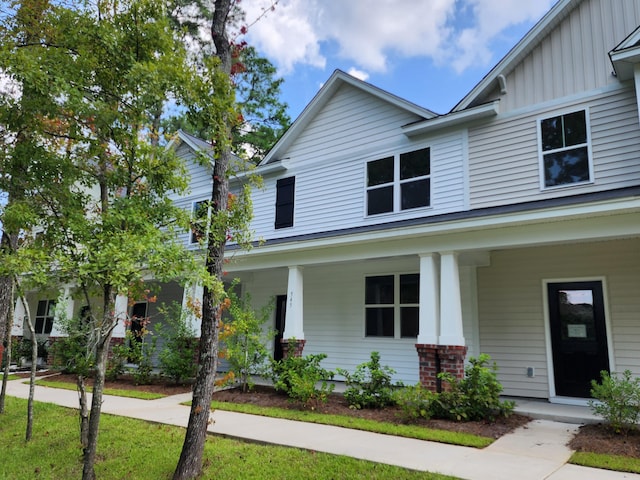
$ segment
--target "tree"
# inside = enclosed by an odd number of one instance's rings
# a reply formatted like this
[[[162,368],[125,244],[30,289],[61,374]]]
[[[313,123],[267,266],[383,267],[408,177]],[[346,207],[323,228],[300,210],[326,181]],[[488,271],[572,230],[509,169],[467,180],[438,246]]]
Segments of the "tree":
[[[284,80],[276,77],[277,70],[268,59],[259,56],[255,48],[242,43],[235,44],[232,53],[232,69],[231,76],[235,91],[238,116],[232,127],[232,150],[256,165],[290,125],[291,120],[287,113],[287,104],[280,101],[281,87]],[[202,26],[207,22],[212,22],[213,14],[208,2],[197,0],[173,0],[170,10],[172,25],[183,34],[186,42],[197,46],[198,57],[193,61],[201,62],[201,59],[215,54],[211,39],[201,36]],[[163,127],[170,131],[180,129],[202,138],[207,138],[207,121],[184,112],[163,121]],[[239,9],[232,9],[227,22],[237,24],[244,19]],[[245,31],[248,27],[242,26],[240,32]]]
[[[21,128],[34,142],[17,142],[4,159],[30,161],[24,176],[13,178],[23,192],[37,182],[35,223],[43,233],[32,251],[40,255],[45,251],[51,275],[47,280],[76,284],[79,295],[86,299],[88,328],[87,352],[93,360],[94,387],[83,459],[83,479],[93,479],[107,356],[112,333],[119,320],[115,306],[117,295],[135,295],[149,273],[159,280],[179,279],[196,269],[192,256],[178,242],[177,231],[188,228],[187,214],[171,202],[170,194],[182,192],[187,186],[184,167],[174,154],[159,144],[155,120],[166,99],[178,95],[194,73],[186,62],[185,50],[168,25],[162,2],[155,0],[103,1],[94,6],[79,4],[74,9],[57,5],[48,9],[38,22],[47,36],[32,42],[22,42],[20,38],[10,38],[2,52],[3,71],[21,85],[33,82],[38,93],[52,91],[45,102],[33,104],[33,123],[25,122]],[[10,119],[20,103],[5,98],[8,107],[2,112]],[[6,208],[2,221],[11,220],[7,212],[19,210]],[[21,231],[29,231],[29,222],[21,222]],[[22,146],[38,147],[28,155]],[[17,272],[23,275],[30,270],[23,265]],[[21,100],[30,100],[23,86]]]
[[[210,422],[210,403],[212,398],[217,367],[218,340],[224,290],[222,282],[225,248],[226,242],[236,236],[240,244],[245,239],[246,230],[242,228],[249,219],[242,214],[248,210],[238,207],[247,196],[237,198],[229,194],[229,184],[228,180],[233,132],[239,118],[234,99],[234,88],[231,76],[232,68],[232,46],[227,36],[226,28],[231,16],[239,13],[233,9],[235,3],[230,0],[216,0],[211,26],[211,35],[215,48],[215,57],[203,58],[205,69],[196,99],[206,98],[208,92],[210,100],[204,104],[192,103],[189,107],[189,115],[206,126],[207,137],[214,149],[213,188],[210,204],[211,219],[206,240],[205,267],[210,280],[203,288],[202,318],[198,360],[198,369],[193,389],[193,396],[188,425],[179,461],[173,476],[174,480],[197,478],[201,470],[207,428]]]

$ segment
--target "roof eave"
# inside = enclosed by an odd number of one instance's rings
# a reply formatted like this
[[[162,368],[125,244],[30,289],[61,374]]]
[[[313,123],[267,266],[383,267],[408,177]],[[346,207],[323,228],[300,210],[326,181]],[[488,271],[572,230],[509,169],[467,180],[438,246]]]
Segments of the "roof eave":
[[[487,104],[469,108],[459,112],[452,113],[402,127],[402,131],[406,136],[411,137],[428,133],[432,133],[447,128],[459,126],[474,121],[493,117],[499,114],[499,99]]]

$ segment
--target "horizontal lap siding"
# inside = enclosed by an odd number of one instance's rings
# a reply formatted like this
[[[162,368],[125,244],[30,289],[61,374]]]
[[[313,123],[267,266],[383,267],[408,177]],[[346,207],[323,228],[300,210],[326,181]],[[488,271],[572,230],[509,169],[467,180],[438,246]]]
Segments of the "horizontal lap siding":
[[[616,83],[616,79],[611,75],[612,67],[608,54],[613,49],[640,24],[640,0],[592,0],[583,2],[574,10],[511,72],[506,75],[507,94],[501,96],[501,111],[507,112],[531,105],[599,88]]]
[[[303,269],[304,285],[304,332],[306,341],[304,354],[326,354],[327,358],[323,362],[324,367],[334,370],[339,367],[352,371],[360,364],[369,360],[371,351],[380,351],[382,364],[392,367],[396,372],[395,379],[409,384],[418,383],[418,358],[414,338],[398,339],[364,337],[364,280],[366,275],[414,273],[419,271],[419,261],[417,257],[375,261],[346,263],[332,266],[314,267],[308,266]],[[240,274],[244,292],[250,292],[254,307],[259,307],[277,295],[287,293],[287,268],[280,268],[271,270],[257,271],[250,274]],[[473,330],[474,301],[475,293],[468,290],[474,286],[472,268],[461,268],[461,277],[465,338],[470,346],[469,355],[477,356],[477,339]],[[267,326],[275,325],[274,311]]]
[[[253,191],[254,218],[251,226],[257,237],[268,239],[335,230],[462,210],[465,206],[466,196],[464,177],[464,150],[465,132],[426,139],[410,140],[401,132],[400,127],[416,120],[416,116],[351,87],[342,87],[283,155],[290,167],[287,172],[266,177],[263,189]],[[431,173],[432,207],[367,218],[365,214],[365,187],[366,162],[425,146],[431,147]],[[275,186],[278,178],[296,176],[294,218],[294,227],[275,230]]]
[[[548,377],[543,294],[543,279],[549,280],[605,277],[615,361],[618,370],[630,367],[636,375],[640,373],[637,351],[637,346],[640,341],[640,298],[637,293],[640,289],[640,242],[636,239],[618,241],[491,252],[491,266],[478,268],[478,292],[480,339],[480,349],[498,363],[500,380],[503,384],[506,394],[548,398]],[[536,375],[533,379],[526,376],[526,367],[535,367]]]
[[[568,105],[561,109],[557,106],[536,112],[496,121],[488,125],[471,129],[469,133],[470,195],[472,209],[551,198],[632,186],[640,184],[640,130],[636,100],[632,85],[627,84],[617,89],[596,95],[580,103]],[[538,118],[564,111],[588,107],[589,111],[592,152],[595,180],[593,184],[541,192],[536,124]]]

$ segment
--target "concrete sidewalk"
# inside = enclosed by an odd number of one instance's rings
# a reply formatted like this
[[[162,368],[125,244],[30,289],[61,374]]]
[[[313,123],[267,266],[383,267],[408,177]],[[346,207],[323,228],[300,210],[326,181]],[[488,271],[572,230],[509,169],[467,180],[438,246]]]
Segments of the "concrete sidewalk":
[[[621,473],[575,466],[565,464],[572,452],[565,445],[578,428],[578,424],[539,419],[501,438],[488,447],[482,450],[334,427],[216,410],[212,415],[213,422],[209,428],[210,433],[251,441],[289,446],[342,455],[419,470],[446,474],[469,480],[603,480],[640,479],[640,475]],[[153,400],[142,400],[105,395],[102,412],[160,423],[186,427],[190,408],[179,404],[191,399],[190,393]],[[77,392],[36,386],[35,400],[73,408],[78,406]],[[21,379],[8,382],[7,394],[21,398],[28,398],[28,386]]]

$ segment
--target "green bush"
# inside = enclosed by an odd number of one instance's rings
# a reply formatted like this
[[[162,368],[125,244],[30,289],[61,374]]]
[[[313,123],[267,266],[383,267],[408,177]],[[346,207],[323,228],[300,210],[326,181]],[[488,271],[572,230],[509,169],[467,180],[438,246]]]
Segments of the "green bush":
[[[127,363],[130,352],[129,346],[126,343],[115,345],[111,348],[111,354],[108,359],[105,374],[106,380],[113,381],[117,380],[122,375],[125,373],[125,364]]]
[[[361,364],[357,366],[355,372],[352,374],[343,369],[338,369],[337,373],[344,376],[347,387],[344,393],[344,397],[352,408],[360,409],[365,408],[381,408],[394,403],[393,394],[394,387],[400,387],[401,384],[392,384],[391,378],[395,371],[387,366],[380,366],[380,353],[375,351],[371,353],[370,361]]]
[[[271,378],[275,390],[287,394],[291,400],[313,409],[321,402],[326,402],[328,396],[336,386],[327,382],[335,376],[333,372],[320,367],[320,362],[328,356],[324,354],[309,355],[304,357],[296,357],[291,354],[280,360],[271,362]]]
[[[158,354],[162,374],[170,378],[177,384],[195,376],[197,369],[195,358],[197,349],[196,332],[189,320],[188,312],[183,312],[181,304],[175,303],[169,307],[164,307],[160,310],[164,315],[165,325],[159,324],[155,327],[157,335],[163,339],[164,343]]]
[[[400,388],[394,391],[393,395],[393,399],[401,411],[400,418],[405,422],[413,422],[419,419],[430,419],[432,415],[432,403],[438,394],[427,389],[420,384],[412,386],[408,386]]]
[[[487,366],[490,359],[488,354],[482,354],[477,358],[469,357],[469,364],[465,369],[465,376],[461,381],[448,372],[440,373],[438,377],[449,385],[449,389],[439,394],[432,405],[432,412],[434,417],[451,419],[457,421],[488,420],[492,421],[501,416],[507,416],[511,414],[515,405],[512,401],[501,402],[499,397],[502,390],[502,386],[497,379],[497,368],[495,361],[491,367]]]
[[[601,371],[601,384],[593,379],[591,383],[591,395],[596,400],[590,400],[589,404],[595,414],[602,416],[615,432],[626,434],[630,431],[637,429],[637,424],[640,418],[640,378],[632,378],[631,370],[626,370],[620,375],[611,376],[607,371]]]
[[[224,344],[224,351],[220,353],[229,363],[232,374],[226,377],[239,382],[244,392],[253,387],[252,375],[264,373],[266,361],[269,357],[269,350],[266,344],[274,339],[275,333],[274,329],[267,329],[264,324],[271,318],[274,302],[272,301],[257,311],[252,307],[250,295],[239,296],[234,291],[236,281],[228,291],[230,321],[225,322],[220,335],[220,339]]]

